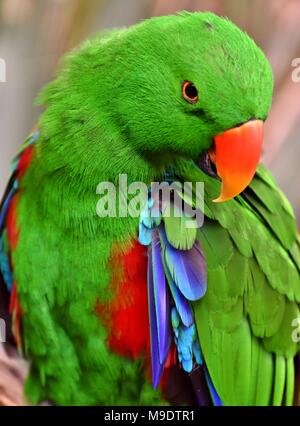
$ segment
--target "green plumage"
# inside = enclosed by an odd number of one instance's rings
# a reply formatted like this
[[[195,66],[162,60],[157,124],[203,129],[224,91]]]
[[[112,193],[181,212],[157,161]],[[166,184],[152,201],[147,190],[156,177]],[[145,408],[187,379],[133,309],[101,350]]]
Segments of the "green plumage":
[[[98,183],[104,181],[117,183],[119,174],[127,174],[128,183],[161,181],[166,171],[171,169],[178,180],[205,183],[204,227],[184,231],[184,219],[165,218],[167,237],[174,247],[188,250],[197,238],[206,255],[208,279],[206,296],[193,306],[202,351],[215,387],[225,405],[250,405],[291,404],[294,396],[294,359],[300,347],[291,340],[291,321],[299,315],[300,287],[300,245],[292,209],[265,168],[261,165],[250,187],[234,200],[218,204],[212,202],[220,192],[220,182],[201,171],[195,164],[200,154],[210,148],[214,136],[253,118],[266,120],[271,103],[273,82],[271,69],[263,53],[248,36],[227,20],[208,13],[181,13],[175,16],[151,19],[131,28],[109,32],[85,43],[66,58],[56,78],[40,95],[39,100],[47,108],[39,120],[40,135],[34,146],[34,158],[21,183],[19,202],[17,207],[18,243],[11,255],[23,313],[22,326],[25,355],[33,361],[25,392],[33,403],[47,398],[58,404],[165,404],[161,392],[153,390],[143,370],[143,359],[133,360],[121,357],[110,350],[107,344],[108,329],[94,313],[97,302],[110,306],[113,296],[109,286],[114,272],[109,261],[113,248],[118,246],[124,253],[137,234],[139,219],[129,217],[99,218],[96,213]],[[192,81],[199,90],[199,104],[186,103],[181,94],[181,83],[187,80]]]
[[[298,356],[299,346],[292,338],[292,320],[299,318],[300,286],[299,262],[300,250],[298,243],[295,218],[287,201],[265,168],[260,166],[253,181],[243,194],[236,199],[223,204],[208,203],[213,220],[206,220],[203,229],[199,229],[198,238],[205,252],[208,270],[208,289],[204,298],[194,304],[194,308],[202,350],[217,391],[225,405],[291,405],[294,399],[295,387],[294,357]],[[211,180],[211,189],[207,181],[205,189],[210,192],[215,183]],[[194,169],[194,179],[199,171]],[[184,168],[183,175],[190,168]]]

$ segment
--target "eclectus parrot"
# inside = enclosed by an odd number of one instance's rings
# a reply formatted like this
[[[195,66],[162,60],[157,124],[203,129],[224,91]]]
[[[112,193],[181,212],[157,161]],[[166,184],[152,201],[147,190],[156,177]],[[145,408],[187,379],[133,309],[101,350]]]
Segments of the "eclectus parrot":
[[[55,80],[48,85],[38,99],[45,107],[36,129],[25,142],[14,162],[12,174],[1,207],[0,225],[1,245],[1,317],[10,319],[13,342],[30,362],[30,371],[24,387],[27,398],[33,405],[46,399],[60,405],[155,405],[162,404],[237,405],[290,405],[299,403],[299,345],[293,334],[299,313],[300,291],[300,243],[293,210],[265,167],[259,164],[263,141],[263,127],[271,105],[273,85],[272,71],[263,53],[249,37],[228,20],[209,13],[184,13],[150,19],[129,28],[107,32],[85,43],[66,57]],[[119,175],[127,175],[128,183],[143,182],[149,189],[152,182],[204,182],[203,226],[187,227],[185,215],[166,214],[151,192],[140,216],[99,217],[95,211],[99,196],[96,189],[100,181],[117,184]],[[182,203],[193,206],[193,195]]]

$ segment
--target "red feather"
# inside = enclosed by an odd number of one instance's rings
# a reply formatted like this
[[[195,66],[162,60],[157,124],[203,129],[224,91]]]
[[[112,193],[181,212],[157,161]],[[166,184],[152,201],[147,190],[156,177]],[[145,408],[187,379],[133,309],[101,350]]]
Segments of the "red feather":
[[[13,250],[16,248],[18,242],[19,232],[17,224],[16,213],[18,203],[19,199],[19,195],[17,193],[12,199],[9,206],[7,213],[6,220],[6,224],[8,239],[10,249]]]
[[[33,159],[33,146],[30,146],[24,150],[21,155],[18,162],[17,169],[18,178],[19,182],[24,175],[28,169]]]
[[[145,365],[147,377],[150,383],[152,375],[151,370],[150,329],[149,323],[148,306],[147,281],[147,248],[141,245],[136,241],[130,249],[124,254],[119,250],[113,252],[110,263],[113,273],[110,289],[115,293],[113,300],[107,304],[97,303],[97,312],[102,321],[107,325],[109,333],[108,344],[110,349],[120,355],[135,359],[141,356],[145,357]],[[169,369],[177,363],[176,347],[173,343],[167,358],[164,372],[161,381],[161,389],[167,385],[169,374]]]
[[[128,356],[134,359],[142,355],[147,355],[150,349],[150,341],[148,312],[147,289],[147,250],[136,241],[131,249],[124,255],[119,251],[115,251],[111,257],[110,265],[113,271],[113,276],[111,284],[111,291],[115,293],[113,300],[108,304],[105,305],[98,303],[97,310],[100,317],[107,324],[109,331],[108,343],[111,350],[123,356]]]
[[[11,200],[7,213],[6,220],[6,224],[9,246],[11,251],[15,250],[18,244],[19,232],[19,227],[17,221],[17,210],[20,194],[20,190]],[[21,328],[21,323],[22,311],[17,292],[17,283],[14,282],[10,298],[9,312],[12,316],[12,331],[18,348],[21,348],[22,344],[20,326]],[[33,147],[31,146],[24,150],[19,159],[16,170],[17,170],[17,176],[18,184],[20,185],[21,180],[31,164],[33,157]],[[11,256],[10,260],[13,267],[13,260]]]
[[[10,299],[9,312],[12,316],[12,332],[18,348],[20,349],[22,346],[21,329],[20,331],[21,321],[22,311],[17,292],[17,287],[15,282],[13,286]]]

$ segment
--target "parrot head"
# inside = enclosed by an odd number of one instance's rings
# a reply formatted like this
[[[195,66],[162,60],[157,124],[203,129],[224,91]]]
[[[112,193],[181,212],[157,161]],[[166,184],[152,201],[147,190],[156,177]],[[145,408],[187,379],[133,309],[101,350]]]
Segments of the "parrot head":
[[[191,158],[207,175],[221,179],[221,193],[217,201],[225,201],[234,197],[244,190],[253,178],[261,156],[263,140],[263,127],[271,105],[273,85],[272,71],[267,59],[251,38],[228,20],[209,13],[193,13],[183,12],[176,16],[158,18],[147,21],[136,27],[128,36],[128,52],[132,49],[131,64],[131,72],[126,77],[126,83],[118,100],[119,106],[118,111],[128,124],[129,132],[138,152],[146,156],[149,162],[166,164],[179,157]]]
[[[87,168],[93,171],[110,167],[124,174],[138,168],[141,176],[146,176],[143,167],[151,168],[153,177],[181,161],[192,161],[204,175],[216,180],[221,188],[220,197],[215,201],[226,201],[236,196],[247,187],[254,175],[262,152],[264,122],[267,118],[272,99],[273,79],[271,68],[265,56],[250,37],[227,19],[219,17],[211,13],[194,13],[182,12],[174,16],[152,18],[126,29],[120,30],[85,43],[81,49],[72,53],[66,65],[55,82],[50,84],[43,97],[48,108],[41,121],[45,136],[52,140],[47,149],[61,158],[54,161],[64,167],[67,163],[81,167],[87,175]]]

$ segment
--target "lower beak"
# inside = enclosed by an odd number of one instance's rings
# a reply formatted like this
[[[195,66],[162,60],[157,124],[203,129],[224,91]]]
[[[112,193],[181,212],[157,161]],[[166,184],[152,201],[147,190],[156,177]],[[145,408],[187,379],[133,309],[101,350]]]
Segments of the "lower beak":
[[[264,132],[263,121],[259,120],[251,120],[240,126],[226,131],[214,138],[214,145],[210,151],[210,158],[216,167],[218,175],[222,181],[221,193],[219,197],[213,201],[217,202],[223,202],[232,199],[241,193],[250,183],[254,176],[261,156],[262,150]]]

